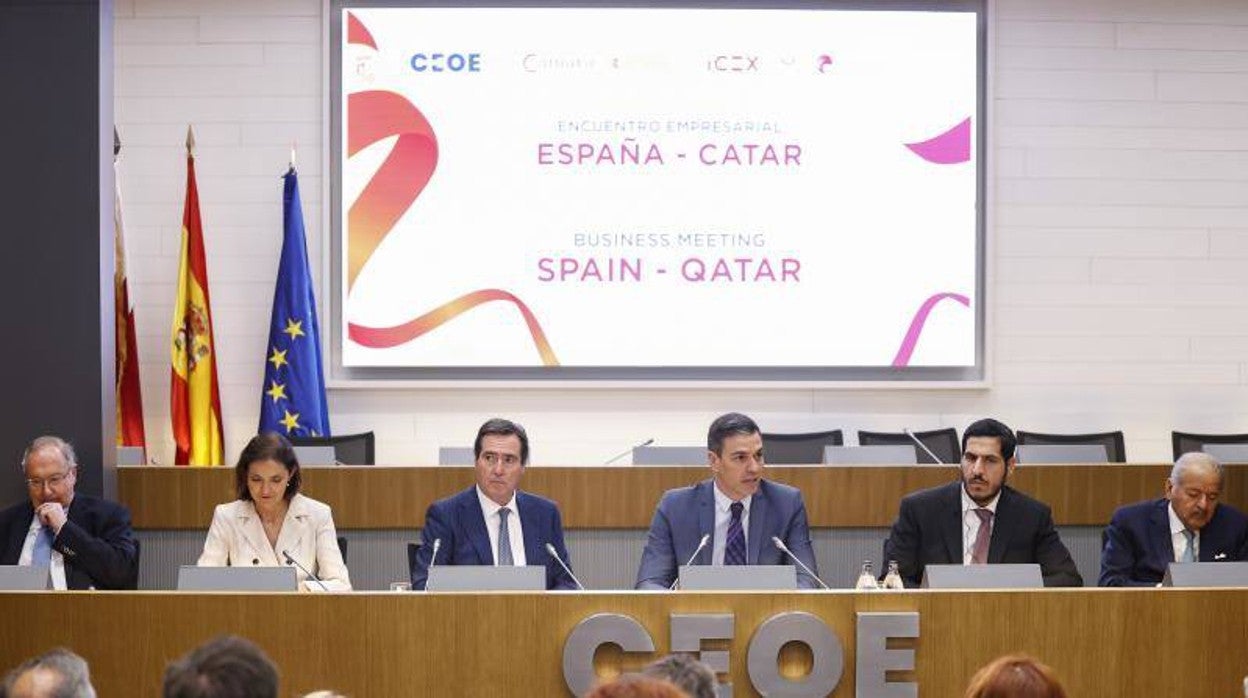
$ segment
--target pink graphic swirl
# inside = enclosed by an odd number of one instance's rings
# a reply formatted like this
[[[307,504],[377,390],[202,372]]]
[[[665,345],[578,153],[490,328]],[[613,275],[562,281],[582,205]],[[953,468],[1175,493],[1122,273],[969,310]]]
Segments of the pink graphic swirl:
[[[928,162],[945,165],[962,163],[970,160],[971,144],[971,120],[968,116],[963,121],[941,134],[922,142],[905,144],[907,148]]]
[[[913,352],[929,315],[933,308],[942,301],[948,299],[954,300],[969,308],[969,299],[966,295],[948,292],[934,294],[924,301],[914,316],[892,363],[892,367],[903,367],[908,366]]]

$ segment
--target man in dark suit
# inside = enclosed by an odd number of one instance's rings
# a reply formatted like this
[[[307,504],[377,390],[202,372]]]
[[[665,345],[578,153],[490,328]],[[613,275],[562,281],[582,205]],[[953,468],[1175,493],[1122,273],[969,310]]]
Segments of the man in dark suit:
[[[1170,562],[1248,561],[1248,517],[1232,507],[1218,502],[1223,487],[1224,473],[1221,464],[1211,456],[1202,452],[1192,452],[1181,455],[1164,485],[1165,497],[1120,507],[1115,513],[1106,531],[1099,582],[1099,586],[1154,586],[1160,583]]]
[[[23,455],[22,465],[30,499],[0,513],[0,564],[49,566],[53,587],[59,589],[133,589],[137,587],[138,569],[138,545],[132,529],[128,510],[123,506],[85,494],[75,494],[77,464],[72,445],[55,436],[42,436],[33,441]]]
[[[576,589],[579,585],[545,549],[551,543],[565,564],[571,565],[564,541],[560,511],[555,503],[542,497],[519,491],[518,486],[529,456],[529,444],[526,432],[519,424],[503,419],[491,419],[481,426],[474,444],[476,485],[466,490],[436,502],[429,507],[412,578],[413,589],[425,589],[430,562],[437,546],[436,565],[522,565],[546,567],[546,589]]]
[[[708,458],[713,477],[688,487],[668,491],[661,498],[651,524],[636,583],[638,589],[669,589],[676,579],[679,564],[714,565],[765,565],[794,564],[771,540],[776,536],[813,571],[817,569],[809,533],[806,512],[800,491],[789,486],[764,480],[763,443],[758,426],[747,416],[733,412],[715,419],[708,432]],[[798,566],[797,575],[799,588],[816,588],[821,584]]]
[[[1017,491],[1005,484],[1015,467],[1015,435],[1007,426],[991,418],[972,423],[963,434],[960,481],[906,495],[901,502],[899,513],[884,546],[885,561],[896,560],[906,587],[919,586],[927,564],[970,564],[1039,563],[1046,586],[1083,586],[1083,581],[1066,547],[1059,538],[1048,506]]]

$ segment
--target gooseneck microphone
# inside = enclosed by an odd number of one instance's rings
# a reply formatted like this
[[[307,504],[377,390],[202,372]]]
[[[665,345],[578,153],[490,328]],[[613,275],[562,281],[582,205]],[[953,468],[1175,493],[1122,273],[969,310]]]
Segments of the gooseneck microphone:
[[[710,540],[710,533],[703,535],[698,545],[693,553],[686,562],[684,566],[688,566],[691,565],[698,555],[706,546]],[[673,590],[676,588],[679,581],[679,577],[677,574],[677,577],[669,587],[669,590]]]
[[[554,546],[549,542],[545,544],[545,548],[549,554],[551,556],[557,561],[562,568],[572,579],[580,590],[584,592],[585,588],[566,563],[564,562]]]
[[[778,536],[773,536],[771,539],[773,543],[778,549],[786,554],[799,565],[798,566],[819,583],[823,589],[830,589],[830,587],[804,563],[799,557],[794,554]]]
[[[306,576],[316,582],[322,589],[324,591],[328,592],[329,588],[314,574],[297,561],[287,550],[282,550],[281,552],[287,564],[295,565],[299,570],[303,571]]]
[[[610,465],[632,452],[636,448],[648,446],[654,443],[655,439],[654,438],[650,438],[619,453],[603,463],[603,465]]]
[[[916,444],[930,457],[938,464],[948,465],[943,461],[908,428],[903,428],[903,432],[907,436]]]
[[[432,551],[430,561],[428,567],[427,572],[432,570],[436,563],[436,556],[440,550],[441,540],[440,538],[436,538],[432,545]]]

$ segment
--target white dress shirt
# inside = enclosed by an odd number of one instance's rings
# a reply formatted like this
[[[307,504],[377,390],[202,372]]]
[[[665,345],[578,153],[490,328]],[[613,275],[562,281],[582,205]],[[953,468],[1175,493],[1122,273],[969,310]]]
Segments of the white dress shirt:
[[[993,512],[992,523],[993,528],[990,535],[996,535],[996,510],[1000,497],[1000,492],[987,504],[982,506],[974,502],[964,488],[960,488],[963,537],[963,561],[966,566],[972,564],[974,546],[981,524],[980,516],[974,512],[978,508],[986,508]]]
[[[527,564],[522,527],[516,503],[516,497],[514,491],[511,499],[506,505],[500,506],[483,493],[478,485],[476,490],[483,514],[486,528],[489,536],[493,557],[497,567],[499,558],[499,531],[500,517],[498,512],[504,508],[508,509],[511,513],[508,518],[508,529],[514,566],[523,566]]]
[[[1167,509],[1175,562],[1182,560],[1183,554],[1187,547],[1187,539],[1184,533],[1186,527],[1178,517],[1172,503],[1167,505]],[[1195,530],[1192,545],[1194,561],[1200,561],[1199,549],[1200,543],[1200,532]]]
[[[37,514],[33,518],[18,562],[18,566],[31,566],[35,542],[43,525]],[[53,589],[60,590],[67,590],[67,585],[65,574],[64,557],[53,547],[50,558],[50,575]]]
[[[712,559],[712,565],[724,565],[728,528],[731,521],[731,505],[734,501],[720,491],[717,482],[713,487],[715,510],[715,518],[713,538]],[[748,548],[749,515],[752,496],[741,500],[743,507],[741,518],[742,531],[748,558]]]

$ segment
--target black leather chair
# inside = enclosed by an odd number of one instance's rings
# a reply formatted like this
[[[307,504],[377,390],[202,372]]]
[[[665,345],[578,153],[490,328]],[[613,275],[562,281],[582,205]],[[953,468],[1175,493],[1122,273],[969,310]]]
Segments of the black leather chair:
[[[762,433],[763,443],[764,461],[771,465],[796,464],[822,464],[825,446],[843,446],[843,431],[838,429],[829,431],[802,433]]]
[[[957,431],[954,427],[935,430],[910,432],[939,458],[940,463],[954,465],[961,462],[961,447]],[[914,445],[918,463],[932,464],[937,463],[924,449],[918,447],[906,433],[863,431],[857,431],[859,444],[864,446],[883,445]]]
[[[290,437],[290,442],[296,446],[329,446],[333,448],[335,453],[335,458],[339,463],[347,465],[375,465],[375,442],[374,433],[370,431],[358,434],[321,437]]]
[[[1077,444],[1100,445],[1104,447],[1109,461],[1116,463],[1126,463],[1124,436],[1123,431],[1077,434],[1062,434],[1031,432],[1020,430],[1016,433],[1018,444],[1023,445],[1068,445]]]
[[[1176,460],[1184,453],[1202,451],[1205,444],[1238,444],[1243,443],[1248,444],[1248,434],[1201,434],[1172,431],[1172,445],[1173,455]]]
[[[347,562],[348,546],[348,540],[343,536],[337,536],[337,542],[344,564]]]
[[[421,545],[419,542],[408,542],[406,545],[406,551],[409,570],[409,578],[411,581],[414,589],[417,566],[418,553]]]

